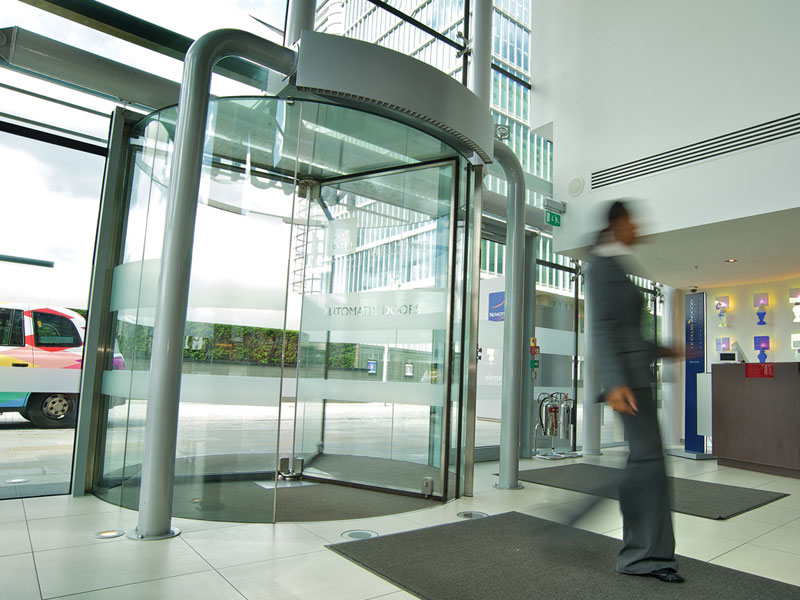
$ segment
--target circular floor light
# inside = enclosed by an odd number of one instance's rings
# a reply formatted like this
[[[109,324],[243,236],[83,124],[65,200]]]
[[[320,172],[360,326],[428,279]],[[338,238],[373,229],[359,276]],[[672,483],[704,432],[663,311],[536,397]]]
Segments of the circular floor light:
[[[378,537],[379,534],[376,532],[368,530],[349,530],[342,533],[341,537],[346,539],[357,540],[370,539],[368,538]]]
[[[120,537],[126,534],[125,532],[120,530],[103,530],[105,531],[100,531],[93,534],[93,537],[100,539],[110,539]]]
[[[478,511],[464,511],[457,514],[458,517],[466,519],[473,519],[484,518],[489,516],[487,513]]]

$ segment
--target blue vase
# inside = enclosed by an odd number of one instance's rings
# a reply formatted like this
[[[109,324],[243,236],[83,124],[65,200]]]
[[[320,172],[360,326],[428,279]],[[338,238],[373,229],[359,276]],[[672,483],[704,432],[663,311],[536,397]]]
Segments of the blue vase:
[[[756,313],[757,316],[759,320],[757,324],[757,325],[761,326],[762,325],[766,325],[764,319],[766,315],[766,312],[763,306],[759,306],[759,310]]]
[[[757,356],[759,360],[760,363],[765,363],[767,358],[767,355],[763,348],[762,348],[758,354]]]

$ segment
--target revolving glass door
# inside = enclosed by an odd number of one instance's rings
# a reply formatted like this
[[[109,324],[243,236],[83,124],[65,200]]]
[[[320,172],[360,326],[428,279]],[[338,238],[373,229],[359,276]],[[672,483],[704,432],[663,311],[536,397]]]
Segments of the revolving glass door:
[[[330,482],[442,499],[455,493],[461,443],[461,326],[466,268],[470,166],[455,150],[425,132],[379,116],[332,104],[283,98],[230,98],[211,101],[205,142],[184,342],[173,516],[216,520],[273,522],[282,519],[280,506],[300,506],[310,487]],[[120,263],[115,269],[108,316],[114,324],[113,341],[122,359],[106,366],[102,392],[107,408],[95,478],[95,494],[130,509],[138,506],[152,337],[168,192],[176,113],[174,107],[150,115],[133,130],[129,155],[129,198]],[[283,520],[314,520],[299,509]]]

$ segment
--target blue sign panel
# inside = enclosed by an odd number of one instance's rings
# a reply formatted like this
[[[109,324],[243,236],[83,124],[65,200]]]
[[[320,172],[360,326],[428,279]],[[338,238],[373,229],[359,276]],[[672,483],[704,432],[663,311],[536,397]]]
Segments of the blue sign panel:
[[[367,363],[367,370],[368,374],[376,374],[377,372],[377,361],[373,360],[368,360]]]
[[[685,339],[686,357],[685,410],[685,450],[688,452],[705,453],[705,441],[703,436],[697,434],[697,373],[705,373],[705,333],[706,295],[702,292],[685,295],[686,335]]]
[[[499,291],[501,292],[490,293],[489,297],[488,321],[504,321],[505,305],[505,291]]]

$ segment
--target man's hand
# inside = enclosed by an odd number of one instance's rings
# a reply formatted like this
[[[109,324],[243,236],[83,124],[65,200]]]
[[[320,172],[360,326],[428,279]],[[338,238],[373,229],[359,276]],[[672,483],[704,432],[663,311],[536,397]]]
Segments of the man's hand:
[[[632,390],[627,386],[617,386],[608,391],[605,396],[605,400],[615,411],[626,414],[634,415],[638,412],[638,407]]]

